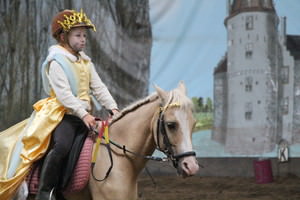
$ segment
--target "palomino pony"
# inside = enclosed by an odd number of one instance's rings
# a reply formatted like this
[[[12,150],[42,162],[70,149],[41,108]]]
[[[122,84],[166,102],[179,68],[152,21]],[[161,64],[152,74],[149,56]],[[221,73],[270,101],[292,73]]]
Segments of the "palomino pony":
[[[65,198],[75,200],[83,199],[120,200],[135,200],[138,198],[137,191],[137,182],[138,176],[144,167],[147,161],[142,155],[151,155],[156,148],[164,152],[171,159],[179,174],[185,177],[195,175],[199,168],[192,146],[191,136],[193,127],[195,123],[192,112],[192,102],[186,95],[186,90],[183,83],[179,83],[178,88],[168,92],[156,87],[157,92],[129,107],[125,109],[117,116],[113,120],[109,128],[110,139],[114,142],[121,145],[125,145],[127,149],[136,154],[126,153],[115,146],[111,146],[112,151],[113,167],[108,177],[102,181],[98,181],[91,176],[87,187],[81,192],[76,194],[72,194]],[[98,179],[104,178],[110,166],[110,158],[105,147],[101,145],[98,152],[95,166],[93,170],[94,176]]]

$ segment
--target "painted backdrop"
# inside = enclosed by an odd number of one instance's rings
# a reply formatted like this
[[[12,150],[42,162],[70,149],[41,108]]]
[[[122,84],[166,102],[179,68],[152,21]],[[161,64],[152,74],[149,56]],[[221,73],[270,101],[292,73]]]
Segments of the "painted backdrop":
[[[185,80],[190,98],[201,100],[213,99],[213,121],[211,129],[199,131],[194,134],[194,143],[199,157],[216,157],[249,156],[276,157],[280,148],[284,146],[288,147],[290,157],[300,157],[300,137],[298,113],[298,83],[299,73],[300,27],[299,18],[300,2],[296,0],[252,0],[248,1],[242,0],[163,0],[150,0],[150,13],[153,36],[149,92],[153,91],[153,84],[159,85],[165,89],[171,89],[180,80]],[[251,23],[255,24],[251,29]],[[289,77],[288,82],[285,77]]]

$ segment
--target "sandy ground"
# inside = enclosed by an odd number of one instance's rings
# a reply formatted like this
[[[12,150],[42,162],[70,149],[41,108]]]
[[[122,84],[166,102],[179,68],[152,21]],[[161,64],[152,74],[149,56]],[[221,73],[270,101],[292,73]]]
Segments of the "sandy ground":
[[[273,183],[261,184],[256,184],[254,178],[228,177],[202,177],[198,176],[185,179],[174,176],[157,176],[153,177],[156,183],[156,186],[148,175],[144,175],[140,178],[139,185],[139,195],[141,200],[208,200],[247,200],[251,199],[260,200],[300,200],[300,178],[293,176],[274,178]]]

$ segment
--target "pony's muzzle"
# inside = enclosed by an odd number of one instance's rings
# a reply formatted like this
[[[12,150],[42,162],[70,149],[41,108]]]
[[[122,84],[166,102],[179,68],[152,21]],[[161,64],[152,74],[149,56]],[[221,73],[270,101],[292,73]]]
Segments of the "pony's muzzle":
[[[198,161],[197,161],[195,156],[187,156],[189,157],[184,157],[181,159],[180,159],[178,168],[177,170],[179,174],[185,178],[186,177],[195,175],[199,170],[199,166]]]

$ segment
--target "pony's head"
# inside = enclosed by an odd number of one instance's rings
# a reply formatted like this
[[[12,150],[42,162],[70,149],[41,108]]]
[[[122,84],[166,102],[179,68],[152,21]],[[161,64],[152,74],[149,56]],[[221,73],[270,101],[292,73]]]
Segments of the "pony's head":
[[[192,131],[195,124],[195,120],[192,113],[193,109],[193,104],[191,100],[186,96],[186,89],[184,83],[180,82],[177,88],[169,92],[167,92],[156,86],[155,86],[159,99],[160,97],[161,106],[159,114],[156,119],[154,123],[154,136],[156,144],[160,150],[166,154],[173,162],[174,167],[176,167],[179,174],[185,177],[194,175],[199,169],[198,163],[196,159],[196,155],[192,147]]]

